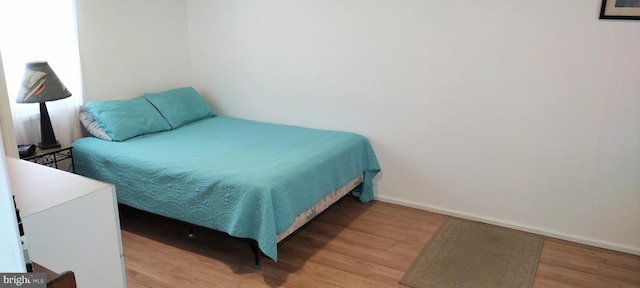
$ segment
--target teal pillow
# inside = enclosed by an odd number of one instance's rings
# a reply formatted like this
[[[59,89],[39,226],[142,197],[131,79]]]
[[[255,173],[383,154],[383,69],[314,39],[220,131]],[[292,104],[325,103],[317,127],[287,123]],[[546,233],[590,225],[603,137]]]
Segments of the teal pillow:
[[[191,87],[184,87],[156,93],[145,93],[144,97],[153,104],[171,126],[174,129],[186,124],[199,120],[215,116],[209,105],[195,89]]]
[[[85,104],[85,110],[89,112],[109,136],[114,141],[123,141],[136,136],[163,131],[170,130],[170,126],[164,119],[151,103],[148,102],[143,96],[138,97],[126,100],[118,100],[94,102],[89,102]]]

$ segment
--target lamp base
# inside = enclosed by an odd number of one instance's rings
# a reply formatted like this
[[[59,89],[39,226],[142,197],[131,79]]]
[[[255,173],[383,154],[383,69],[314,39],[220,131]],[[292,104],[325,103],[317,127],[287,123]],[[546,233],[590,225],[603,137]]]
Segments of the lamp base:
[[[61,147],[60,143],[57,140],[55,136],[48,111],[45,102],[40,102],[40,116],[41,136],[41,140],[42,140],[39,144],[40,149],[48,149]]]
[[[40,142],[38,145],[39,148],[43,150],[48,149],[57,148],[61,147],[60,143],[57,141],[54,142],[56,143],[44,143]]]

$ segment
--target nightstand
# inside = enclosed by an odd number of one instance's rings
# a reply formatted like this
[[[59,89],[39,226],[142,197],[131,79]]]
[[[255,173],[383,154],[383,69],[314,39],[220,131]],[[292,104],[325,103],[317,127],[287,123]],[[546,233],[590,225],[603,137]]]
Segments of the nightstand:
[[[69,172],[74,173],[73,164],[72,146],[60,146],[62,147],[47,149],[41,149],[37,147],[34,155],[21,159],[28,161],[62,170]]]

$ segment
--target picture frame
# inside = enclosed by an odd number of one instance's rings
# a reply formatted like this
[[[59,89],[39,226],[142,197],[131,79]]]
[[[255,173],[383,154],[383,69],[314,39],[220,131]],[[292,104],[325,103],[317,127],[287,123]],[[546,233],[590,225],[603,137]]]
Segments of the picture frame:
[[[635,20],[640,20],[640,0],[603,0],[599,19],[612,19]]]

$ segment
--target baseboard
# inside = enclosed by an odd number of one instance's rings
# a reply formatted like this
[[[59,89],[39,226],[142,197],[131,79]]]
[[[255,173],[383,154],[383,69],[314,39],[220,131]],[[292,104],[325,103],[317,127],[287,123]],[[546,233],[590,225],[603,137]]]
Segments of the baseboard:
[[[524,225],[495,218],[487,217],[439,207],[411,202],[391,197],[383,196],[376,196],[374,200],[391,203],[427,211],[446,215],[490,224],[545,236],[587,245],[640,256],[640,247],[636,247],[622,244],[577,236],[541,228]]]

